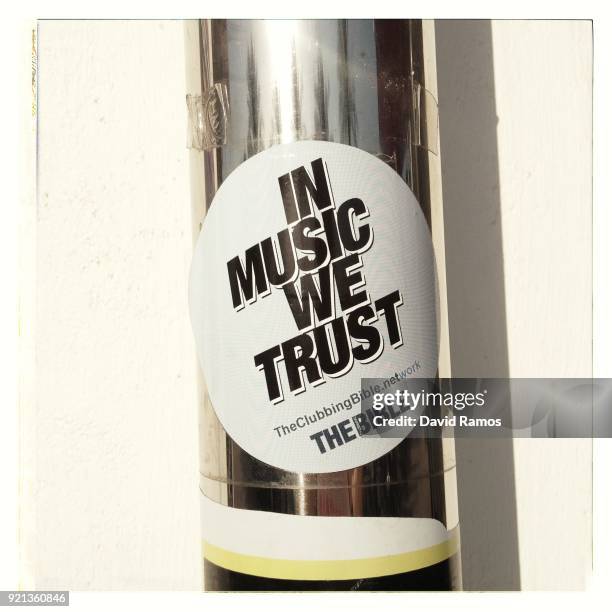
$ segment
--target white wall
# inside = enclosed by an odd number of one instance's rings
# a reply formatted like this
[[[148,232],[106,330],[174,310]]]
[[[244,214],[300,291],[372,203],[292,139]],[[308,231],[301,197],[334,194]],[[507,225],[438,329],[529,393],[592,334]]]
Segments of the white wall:
[[[452,367],[454,376],[590,377],[592,373],[591,150],[591,24],[587,22],[551,21],[442,21],[436,27],[447,270]],[[458,440],[457,451],[465,585],[472,588],[582,588],[591,559],[591,441],[518,439],[513,442]]]
[[[590,22],[575,23],[560,21],[546,26],[536,22],[515,25],[501,22],[493,26],[500,176],[501,223],[503,236],[510,375],[516,377],[590,377],[592,373],[592,217],[591,189],[592,163],[591,113],[592,27]],[[583,588],[591,565],[591,532],[592,442],[583,440],[515,440],[515,475],[522,588]]]
[[[201,588],[197,473],[196,365],[186,303],[187,273],[192,249],[184,95],[183,27],[182,22],[41,22],[39,36],[38,200],[32,214],[35,233],[36,300],[33,314],[23,325],[35,330],[35,394],[22,393],[22,487],[21,526],[23,587],[86,589],[197,589]],[[573,22],[489,22],[437,23],[441,139],[453,367],[455,375],[586,376],[591,375],[590,246],[590,24]],[[579,588],[589,555],[590,487],[590,444],[520,440],[503,448],[462,443],[458,451],[466,585],[475,588]]]
[[[181,22],[71,22],[41,22],[39,29],[39,102],[36,288],[36,402],[22,408],[30,427],[22,444],[36,449],[24,485],[22,508],[33,504],[36,510],[22,527],[24,550],[24,586],[40,588],[101,589],[200,589],[200,564],[196,390],[196,366],[187,307],[187,282],[192,246],[184,99],[183,28]]]

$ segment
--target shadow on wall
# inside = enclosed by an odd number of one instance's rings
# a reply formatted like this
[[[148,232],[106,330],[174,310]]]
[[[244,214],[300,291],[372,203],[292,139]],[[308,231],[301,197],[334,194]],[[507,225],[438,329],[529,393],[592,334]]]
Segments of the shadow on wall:
[[[497,124],[491,24],[489,20],[467,21],[436,21],[438,88],[445,224],[445,239],[452,373],[454,377],[508,377],[508,361],[497,145]],[[498,439],[487,440],[458,439],[456,444],[464,590],[520,590],[520,579],[513,450],[512,440]]]

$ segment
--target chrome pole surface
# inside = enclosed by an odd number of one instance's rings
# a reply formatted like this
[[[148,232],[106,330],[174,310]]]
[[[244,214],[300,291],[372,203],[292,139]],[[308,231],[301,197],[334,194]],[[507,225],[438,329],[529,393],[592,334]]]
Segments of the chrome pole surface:
[[[200,221],[223,180],[246,159],[277,144],[305,140],[325,140],[358,147],[382,159],[400,175],[415,194],[429,223],[432,209],[430,164],[437,163],[422,138],[425,118],[422,105],[425,63],[422,22],[411,20],[323,20],[309,21],[205,20],[199,22],[197,67],[202,103],[203,154],[197,158],[194,184],[199,193],[194,218]],[[447,525],[456,521],[456,494],[446,495],[446,481],[455,474],[452,440],[408,438],[382,458],[350,470],[328,474],[291,473],[268,465],[247,454],[225,433],[203,388],[200,420],[202,492],[215,501],[236,508],[317,516],[393,516],[435,518]],[[453,588],[459,585],[456,559],[439,571],[437,589]],[[211,569],[207,578],[207,588],[234,588],[229,577]],[[347,588],[365,588],[358,584]]]

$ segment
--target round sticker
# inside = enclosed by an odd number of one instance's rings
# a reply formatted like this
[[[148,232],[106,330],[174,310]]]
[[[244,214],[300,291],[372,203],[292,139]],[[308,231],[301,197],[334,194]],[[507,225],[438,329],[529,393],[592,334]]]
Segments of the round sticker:
[[[245,451],[263,462],[293,472],[320,473],[349,469],[379,458],[398,444],[400,439],[372,435],[361,413],[362,379],[379,379],[381,392],[389,381],[413,376],[433,378],[437,369],[437,338],[434,258],[429,228],[414,195],[393,168],[368,153],[349,146],[319,141],[303,141],[275,146],[247,160],[224,181],[211,204],[196,245],[190,276],[190,310],[198,354],[213,407],[226,431]]]

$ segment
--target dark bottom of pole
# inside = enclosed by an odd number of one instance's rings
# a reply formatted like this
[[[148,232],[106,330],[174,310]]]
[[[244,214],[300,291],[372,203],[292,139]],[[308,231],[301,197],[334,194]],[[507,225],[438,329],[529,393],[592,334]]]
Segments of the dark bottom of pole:
[[[338,580],[322,581],[271,579],[244,574],[222,568],[204,559],[205,585],[205,591],[445,591],[453,589],[453,567],[455,556],[447,560],[420,570],[388,576],[353,580]]]

